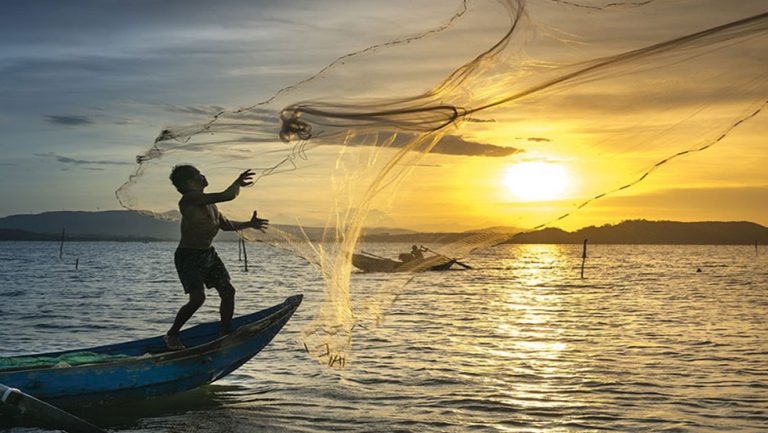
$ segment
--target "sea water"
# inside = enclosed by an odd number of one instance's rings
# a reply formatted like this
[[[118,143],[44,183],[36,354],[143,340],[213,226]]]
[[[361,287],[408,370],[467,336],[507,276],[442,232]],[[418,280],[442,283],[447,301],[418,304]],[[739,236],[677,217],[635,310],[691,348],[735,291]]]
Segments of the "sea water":
[[[378,327],[356,330],[351,360],[343,370],[329,369],[308,356],[297,339],[321,300],[322,282],[314,268],[288,253],[262,245],[248,245],[249,271],[244,273],[236,243],[216,244],[237,288],[237,313],[246,314],[278,303],[291,294],[303,293],[306,300],[270,345],[243,367],[218,383],[179,395],[113,407],[82,409],[76,413],[113,432],[136,432],[380,431],[639,432],[768,432],[768,251],[750,246],[662,246],[590,245],[584,279],[580,279],[581,245],[501,245],[464,258],[475,269],[420,273],[405,287]],[[56,242],[0,242],[0,357],[78,348],[158,335],[165,332],[185,298],[173,267],[173,243],[65,243],[62,260]],[[353,297],[377,286],[386,274],[354,274]],[[209,299],[190,323],[217,320],[218,298],[209,290]],[[404,244],[366,244],[364,250],[391,257],[410,248]],[[47,431],[3,418],[0,431],[37,433]]]

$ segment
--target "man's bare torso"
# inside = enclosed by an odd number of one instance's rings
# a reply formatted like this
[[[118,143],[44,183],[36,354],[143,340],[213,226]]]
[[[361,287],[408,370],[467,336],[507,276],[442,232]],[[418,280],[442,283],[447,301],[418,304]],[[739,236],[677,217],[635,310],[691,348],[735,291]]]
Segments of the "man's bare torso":
[[[179,247],[183,248],[204,249],[210,248],[211,244],[219,229],[223,218],[215,204],[199,205],[201,204],[190,204],[185,202],[183,196],[179,203],[179,208],[182,215],[181,224],[181,239]]]

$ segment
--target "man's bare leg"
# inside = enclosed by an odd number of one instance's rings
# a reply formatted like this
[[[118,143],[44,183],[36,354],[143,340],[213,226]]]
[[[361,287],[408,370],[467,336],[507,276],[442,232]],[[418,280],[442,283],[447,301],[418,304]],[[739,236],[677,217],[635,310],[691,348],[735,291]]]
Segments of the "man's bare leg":
[[[228,282],[227,282],[216,288],[221,299],[220,308],[221,324],[220,335],[227,335],[231,330],[231,322],[234,312],[235,288]]]
[[[170,349],[182,349],[184,348],[179,339],[179,333],[182,327],[203,304],[205,300],[205,291],[201,288],[200,290],[196,290],[189,293],[189,300],[185,305],[181,307],[177,314],[174,322],[172,326],[165,336],[166,343]]]

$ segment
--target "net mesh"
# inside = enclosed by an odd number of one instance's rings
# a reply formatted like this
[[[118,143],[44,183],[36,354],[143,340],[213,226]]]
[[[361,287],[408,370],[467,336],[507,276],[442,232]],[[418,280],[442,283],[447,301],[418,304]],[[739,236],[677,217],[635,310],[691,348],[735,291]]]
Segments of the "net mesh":
[[[765,134],[765,123],[755,123],[768,99],[768,15],[758,3],[743,3],[724,12],[719,1],[642,1],[630,2],[539,0],[465,1],[440,26],[393,41],[387,41],[340,57],[313,75],[261,102],[231,110],[211,108],[209,118],[164,128],[151,146],[137,158],[137,170],[116,193],[123,207],[164,219],[178,219],[178,194],[166,179],[172,166],[191,162],[204,172],[212,185],[226,187],[241,169],[254,168],[258,174],[256,184],[219,208],[231,219],[247,220],[255,207],[273,223],[265,233],[247,228],[240,233],[244,239],[290,250],[314,265],[324,280],[323,302],[302,334],[303,345],[314,358],[334,366],[346,365],[355,331],[379,320],[414,274],[396,274],[385,283],[352,297],[352,259],[362,235],[373,227],[396,227],[419,231],[457,232],[431,247],[440,255],[457,258],[509,240],[514,234],[565,222],[597,200],[643,186],[653,174],[675,161],[727,141],[733,148],[717,157],[737,157],[760,151],[757,137]],[[423,271],[443,259],[434,255],[411,270]],[[747,123],[756,124],[736,140],[732,138]],[[678,20],[680,10],[695,11]]]

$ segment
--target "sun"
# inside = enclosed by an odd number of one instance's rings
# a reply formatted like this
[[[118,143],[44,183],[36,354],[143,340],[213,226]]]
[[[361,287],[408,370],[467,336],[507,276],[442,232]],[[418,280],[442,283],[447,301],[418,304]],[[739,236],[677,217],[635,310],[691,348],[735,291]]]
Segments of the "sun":
[[[503,182],[506,188],[519,199],[525,201],[547,201],[561,198],[569,182],[569,177],[564,167],[555,163],[535,162],[523,162],[509,166],[505,171]]]

